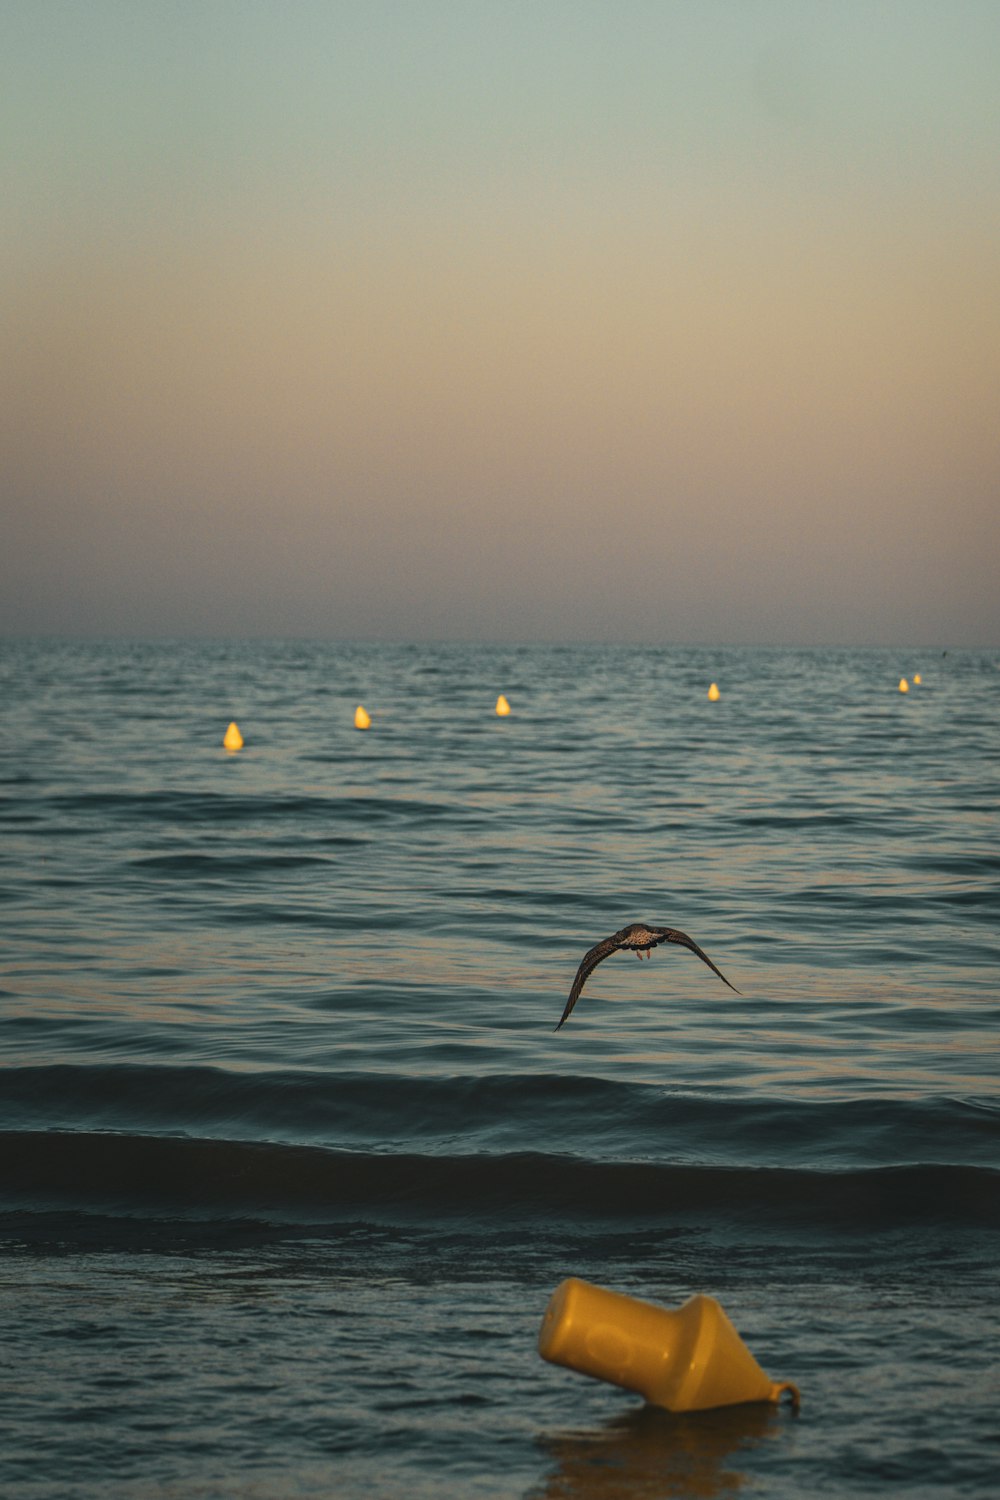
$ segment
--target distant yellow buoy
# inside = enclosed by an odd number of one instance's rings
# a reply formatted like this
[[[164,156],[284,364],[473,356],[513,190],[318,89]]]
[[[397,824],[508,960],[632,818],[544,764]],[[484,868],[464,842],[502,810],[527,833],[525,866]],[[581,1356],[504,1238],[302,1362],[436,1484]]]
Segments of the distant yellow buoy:
[[[922,681],[921,674],[915,673],[913,676],[913,683],[916,685],[921,685]]]
[[[244,740],[238,727],[235,721],[231,721],[229,725],[224,737],[223,744],[225,749],[231,752],[235,752],[241,749],[244,744]]]
[[[354,724],[357,729],[362,730],[366,730],[370,727],[371,719],[364,707],[359,705],[356,709],[354,717]]]
[[[712,682],[708,691],[708,699],[713,702],[718,701],[720,697],[720,691],[716,683]]]
[[[909,690],[909,683],[905,677],[900,679],[898,689],[900,693],[907,693]]]
[[[498,696],[495,711],[498,716],[506,716],[510,714],[511,710],[509,703],[505,696],[502,694]]]

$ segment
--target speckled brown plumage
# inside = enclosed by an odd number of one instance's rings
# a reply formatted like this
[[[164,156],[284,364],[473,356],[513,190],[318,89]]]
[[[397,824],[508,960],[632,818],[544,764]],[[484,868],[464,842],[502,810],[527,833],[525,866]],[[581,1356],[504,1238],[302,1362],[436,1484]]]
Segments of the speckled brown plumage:
[[[559,1029],[567,1020],[575,1005],[586,981],[597,965],[614,952],[624,950],[635,951],[641,959],[643,953],[649,956],[652,948],[664,942],[679,944],[687,948],[703,961],[735,993],[740,993],[725,977],[694,940],[680,930],[637,923],[632,923],[590,949],[581,962],[571,988],[562,1016],[555,1029]]]

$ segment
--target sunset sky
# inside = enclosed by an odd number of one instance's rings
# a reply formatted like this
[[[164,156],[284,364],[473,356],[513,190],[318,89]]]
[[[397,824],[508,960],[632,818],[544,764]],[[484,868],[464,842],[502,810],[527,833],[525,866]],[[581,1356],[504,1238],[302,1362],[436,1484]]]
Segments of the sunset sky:
[[[1000,645],[1000,4],[987,0],[285,0],[33,0],[0,10],[0,447],[0,632],[120,635],[299,635],[345,638]]]

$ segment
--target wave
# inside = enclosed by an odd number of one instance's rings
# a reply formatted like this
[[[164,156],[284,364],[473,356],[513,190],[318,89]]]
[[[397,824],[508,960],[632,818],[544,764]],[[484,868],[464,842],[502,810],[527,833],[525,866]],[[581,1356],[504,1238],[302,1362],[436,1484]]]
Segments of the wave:
[[[0,1068],[0,1128],[16,1131],[108,1131],[137,1136],[173,1135],[398,1153],[573,1151],[596,1161],[665,1161],[696,1166],[832,1169],[910,1166],[928,1162],[1000,1168],[1000,1107],[988,1100],[943,1096],[808,1100],[757,1095],[686,1092],[586,1075],[531,1073],[420,1075],[292,1069],[250,1071],[203,1065],[91,1063]]]
[[[363,823],[406,823],[432,821],[453,813],[461,816],[463,824],[476,822],[464,808],[457,807],[449,800],[420,799],[414,796],[394,798],[367,791],[349,796],[334,794],[321,796],[293,793],[250,796],[214,791],[110,791],[89,789],[81,792],[55,794],[45,798],[45,806],[61,817],[74,814],[98,814],[107,819],[121,818],[130,827],[153,824],[209,830],[221,824],[243,824],[252,829],[271,820],[328,828],[334,818]]]
[[[258,1219],[310,1223],[344,1220],[433,1221],[475,1218],[509,1226],[512,1219],[605,1224],[752,1224],[863,1233],[906,1226],[1000,1228],[1000,1170],[935,1164],[836,1171],[596,1161],[572,1155],[541,1152],[442,1154],[358,1152],[265,1143],[85,1132],[4,1132],[0,1134],[0,1199],[10,1208],[49,1212],[58,1208],[139,1218]]]

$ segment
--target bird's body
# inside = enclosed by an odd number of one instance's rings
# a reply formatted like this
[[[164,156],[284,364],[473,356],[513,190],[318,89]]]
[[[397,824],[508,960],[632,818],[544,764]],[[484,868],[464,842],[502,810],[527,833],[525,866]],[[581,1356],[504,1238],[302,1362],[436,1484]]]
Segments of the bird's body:
[[[616,951],[634,951],[641,960],[644,952],[648,958],[652,948],[664,942],[669,942],[685,946],[703,961],[734,993],[739,993],[697,944],[687,935],[679,930],[638,923],[632,923],[592,947],[583,958],[574,980],[562,1015],[555,1029],[559,1029],[569,1017],[589,976],[599,963]]]

